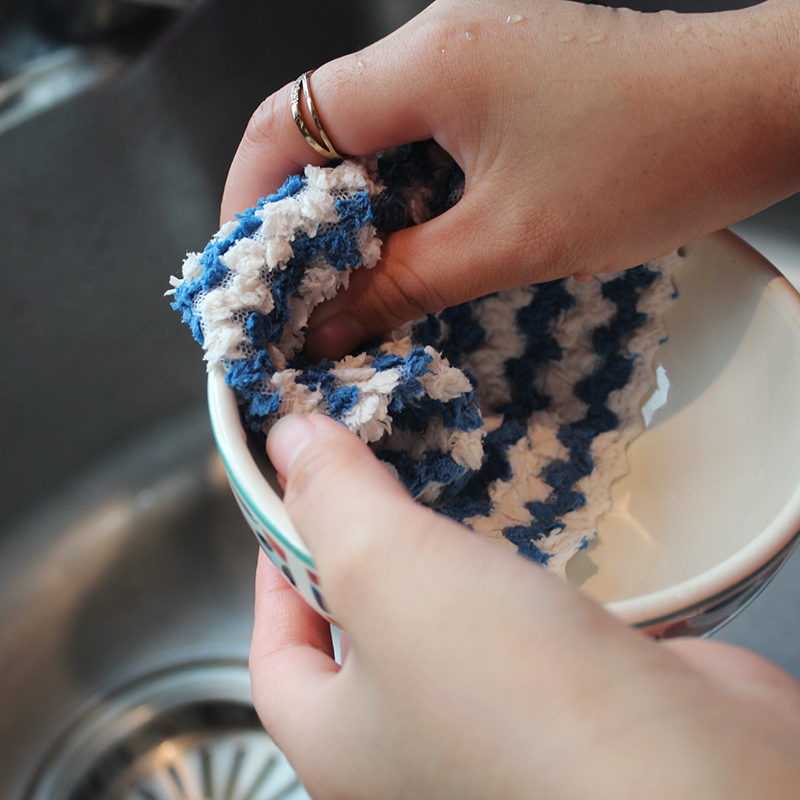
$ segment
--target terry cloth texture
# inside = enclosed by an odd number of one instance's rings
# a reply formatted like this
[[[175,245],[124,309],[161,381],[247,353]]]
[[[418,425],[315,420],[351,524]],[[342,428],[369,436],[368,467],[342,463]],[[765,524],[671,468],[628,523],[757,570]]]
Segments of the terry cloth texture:
[[[670,274],[680,258],[677,254],[623,272],[601,275],[582,283],[569,278],[500,292],[419,319],[339,361],[311,362],[303,351],[305,325],[313,308],[346,286],[352,269],[373,267],[378,260],[382,236],[440,215],[460,199],[464,176],[456,164],[433,143],[422,143],[324,167],[310,167],[220,230],[202,252],[187,255],[181,278],[172,278],[174,305],[204,348],[209,370],[221,365],[238,396],[245,426],[262,438],[280,415],[318,411],[337,419],[359,435],[393,471],[414,497],[485,535],[514,544],[523,555],[563,574],[567,561],[596,535],[596,519],[610,507],[610,483],[627,471],[625,448],[643,428],[639,407],[653,384],[652,356],[665,335],[663,313],[674,295]]]

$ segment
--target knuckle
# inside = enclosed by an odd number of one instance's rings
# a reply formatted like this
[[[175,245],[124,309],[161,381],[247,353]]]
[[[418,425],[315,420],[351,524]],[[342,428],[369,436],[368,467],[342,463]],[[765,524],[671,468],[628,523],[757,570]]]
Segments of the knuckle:
[[[314,77],[325,81],[327,87],[338,87],[342,85],[355,82],[365,66],[370,63],[369,57],[374,46],[370,46],[338,57],[326,63],[315,71]]]
[[[331,443],[328,436],[318,434],[317,439],[304,447],[291,467],[284,500],[290,512],[307,502],[325,503],[325,497],[336,491],[335,478],[340,474],[345,473],[350,469],[354,459],[349,449],[338,447]]]
[[[435,75],[436,81],[431,86],[439,88],[438,97],[446,98],[446,92],[461,92],[462,80],[470,76],[471,68],[469,59],[464,57],[467,43],[464,24],[460,20],[447,17],[437,17],[427,26],[419,50],[419,58],[425,62],[424,66]]]
[[[278,127],[281,113],[285,113],[284,103],[279,104],[280,92],[276,92],[263,100],[251,116],[246,127],[244,137],[246,142],[258,148],[268,147],[277,144],[279,137]]]
[[[419,101],[439,120],[451,115],[468,114],[471,121],[482,113],[479,102],[487,92],[497,93],[497,86],[488,79],[485,59],[475,58],[475,44],[477,40],[490,38],[494,15],[479,8],[471,8],[461,0],[441,1],[428,7],[429,16],[419,15],[420,25],[414,29],[413,50],[418,72],[424,84],[424,92],[419,94]]]
[[[446,308],[449,304],[435,286],[427,281],[402,259],[392,258],[392,268],[375,273],[372,291],[364,299],[364,314],[368,319],[373,320],[375,329],[385,330],[429,313],[434,313]]]

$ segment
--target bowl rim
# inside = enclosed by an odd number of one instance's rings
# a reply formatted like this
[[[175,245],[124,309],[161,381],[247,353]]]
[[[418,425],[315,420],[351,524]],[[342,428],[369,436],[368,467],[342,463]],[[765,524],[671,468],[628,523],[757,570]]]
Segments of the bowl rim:
[[[259,522],[276,537],[278,541],[309,567],[316,568],[311,554],[289,516],[283,501],[269,484],[255,460],[248,444],[247,435],[242,425],[234,390],[225,383],[224,370],[219,366],[208,373],[207,386],[209,411],[212,430],[227,476],[233,487],[248,505],[251,512],[257,516]],[[270,515],[264,513],[264,509],[269,509]]]
[[[754,539],[718,564],[670,587],[645,594],[606,603],[605,608],[628,624],[653,624],[685,615],[694,609],[713,605],[736,585],[744,583],[786,548],[800,531],[800,482],[774,518]],[[704,238],[711,246],[746,259],[752,267],[760,271],[760,280],[769,288],[777,305],[781,305],[796,324],[790,328],[794,342],[800,352],[800,293],[778,269],[753,247],[729,230],[722,230]],[[680,599],[679,605],[674,601]]]
[[[606,609],[627,624],[644,627],[679,618],[715,604],[718,599],[728,595],[732,588],[754,575],[792,543],[800,530],[800,482],[778,514],[753,540],[718,564],[673,586],[629,598],[603,603]],[[285,547],[311,569],[316,569],[312,556],[292,522],[282,500],[270,485],[253,457],[240,417],[234,390],[226,384],[222,367],[217,367],[208,373],[208,401],[212,430],[229,480],[261,524]],[[774,294],[776,300],[798,324],[792,328],[794,341],[800,351],[800,294],[782,273],[757,251],[730,230],[722,230],[704,238],[712,247],[730,251],[743,257],[762,273],[761,278]]]

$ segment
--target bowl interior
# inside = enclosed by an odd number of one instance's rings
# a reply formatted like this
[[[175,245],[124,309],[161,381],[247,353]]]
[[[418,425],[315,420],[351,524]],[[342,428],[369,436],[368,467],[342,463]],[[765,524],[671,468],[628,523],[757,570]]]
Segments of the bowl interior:
[[[570,563],[567,575],[598,601],[609,604],[620,615],[652,618],[709,597],[743,579],[780,550],[800,527],[800,312],[800,299],[792,286],[766,260],[730,232],[721,232],[687,247],[685,261],[674,276],[679,297],[667,314],[669,338],[656,355],[657,388],[642,409],[648,430],[628,447],[629,473],[612,486],[613,507],[598,524],[599,539]]]
[[[767,261],[732,233],[723,231],[686,247],[686,258],[674,277],[679,297],[667,314],[669,339],[657,352],[657,388],[642,409],[647,429],[628,449],[629,473],[612,487],[613,507],[599,522],[599,538],[569,563],[567,578],[627,621],[636,622],[657,618],[711,597],[749,575],[783,548],[800,527],[800,299],[795,289]],[[251,511],[288,548],[310,565],[310,556],[287,516],[272,470],[261,448],[249,443],[241,427],[234,397],[219,373],[212,373],[208,386],[212,424],[229,476]]]

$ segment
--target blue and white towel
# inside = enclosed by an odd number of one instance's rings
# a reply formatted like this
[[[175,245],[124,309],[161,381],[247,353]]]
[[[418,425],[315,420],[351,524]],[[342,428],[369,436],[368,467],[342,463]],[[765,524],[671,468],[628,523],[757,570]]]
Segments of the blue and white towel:
[[[626,471],[625,447],[642,429],[640,407],[653,382],[652,356],[665,335],[662,314],[674,295],[670,274],[679,258],[676,254],[624,272],[597,276],[583,284],[570,278],[500,292],[425,317],[391,332],[385,339],[336,362],[312,363],[303,351],[305,325],[313,308],[347,285],[351,270],[377,264],[382,236],[438,215],[459,201],[464,175],[449,157],[429,142],[325,167],[310,167],[220,230],[201,254],[188,254],[181,278],[172,278],[174,305],[204,348],[209,370],[221,364],[238,395],[245,425],[261,437],[282,414],[321,411],[342,422],[367,442],[416,498],[488,536],[515,545],[522,554],[562,574],[568,560],[596,535],[596,520],[610,505],[610,483]]]

